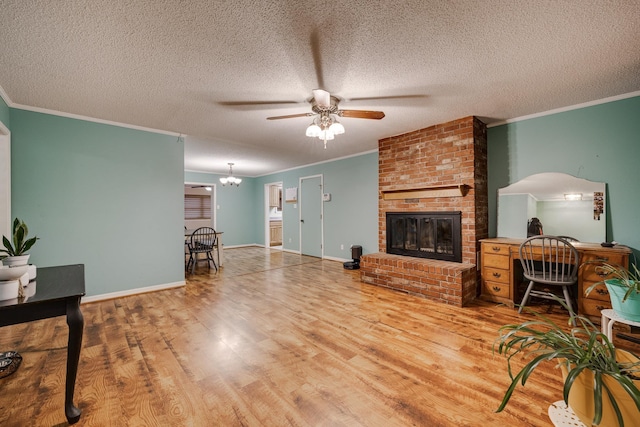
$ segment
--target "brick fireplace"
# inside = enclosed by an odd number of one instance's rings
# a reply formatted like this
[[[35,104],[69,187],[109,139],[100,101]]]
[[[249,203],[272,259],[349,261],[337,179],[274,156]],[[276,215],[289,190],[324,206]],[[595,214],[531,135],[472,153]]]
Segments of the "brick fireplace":
[[[477,118],[472,116],[385,139],[379,141],[379,252],[361,256],[361,280],[367,283],[388,287],[457,306],[463,306],[473,300],[477,294],[478,273],[476,263],[479,246],[478,240],[488,236],[487,147],[486,125]],[[442,212],[461,211],[461,224],[462,262],[427,259],[386,253],[387,244],[386,221],[387,212]]]

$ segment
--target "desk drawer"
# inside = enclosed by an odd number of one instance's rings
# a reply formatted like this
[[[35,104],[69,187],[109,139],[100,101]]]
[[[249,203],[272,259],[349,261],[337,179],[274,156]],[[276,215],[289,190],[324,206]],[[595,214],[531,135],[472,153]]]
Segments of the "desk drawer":
[[[509,256],[510,252],[510,247],[508,244],[490,243],[482,243],[482,250],[483,254],[494,254],[498,255]]]
[[[509,271],[509,256],[499,255],[494,254],[486,252],[482,254],[482,265],[483,269],[487,267],[492,268],[496,268],[505,270]]]
[[[587,282],[593,283],[609,279],[614,278],[611,274],[607,274],[602,271],[598,271],[598,262],[621,265],[625,267],[627,266],[627,261],[626,256],[617,254],[598,255],[594,254],[588,254],[583,256],[582,260],[581,271],[582,280],[586,283]],[[594,262],[591,264],[584,262]]]
[[[586,298],[581,301],[580,314],[588,316],[596,317],[600,320],[601,315],[600,311],[604,309],[611,308],[611,303],[608,301],[597,300],[597,299]]]
[[[596,252],[583,252],[581,260],[582,263],[594,261],[598,261],[611,264],[617,264],[621,265],[626,266],[627,254],[614,253]]]
[[[605,284],[598,284],[587,296],[586,293],[587,289],[592,286],[594,282],[583,282],[582,286],[585,299],[591,299],[609,302],[610,300],[610,296]]]
[[[482,271],[482,275],[483,279],[489,281],[496,282],[508,285],[509,283],[509,270],[506,270],[488,267],[483,267]]]
[[[508,283],[503,283],[487,281],[483,279],[482,282],[482,293],[485,295],[491,295],[506,298],[510,298],[509,285]]]

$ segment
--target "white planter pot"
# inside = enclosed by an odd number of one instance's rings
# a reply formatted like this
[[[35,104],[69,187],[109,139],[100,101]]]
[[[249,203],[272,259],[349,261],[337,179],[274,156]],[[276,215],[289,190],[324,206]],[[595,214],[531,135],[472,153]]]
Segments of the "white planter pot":
[[[30,263],[28,267],[29,281],[32,281],[36,279],[37,275],[37,269],[35,265],[31,264]]]
[[[7,300],[14,299],[18,298],[20,284],[20,280],[12,280],[10,281],[4,281],[0,282],[0,300]]]
[[[30,254],[26,254],[26,255],[17,256],[13,256],[7,257],[3,259],[3,264],[6,266],[16,266],[27,265]]]

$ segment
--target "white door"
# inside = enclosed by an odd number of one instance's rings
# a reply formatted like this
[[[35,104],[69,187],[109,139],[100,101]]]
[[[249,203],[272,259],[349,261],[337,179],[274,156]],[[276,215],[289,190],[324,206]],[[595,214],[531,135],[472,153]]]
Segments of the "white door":
[[[322,175],[300,178],[300,184],[301,192],[299,201],[300,209],[300,224],[301,254],[318,257],[323,257],[323,244],[322,191]]]

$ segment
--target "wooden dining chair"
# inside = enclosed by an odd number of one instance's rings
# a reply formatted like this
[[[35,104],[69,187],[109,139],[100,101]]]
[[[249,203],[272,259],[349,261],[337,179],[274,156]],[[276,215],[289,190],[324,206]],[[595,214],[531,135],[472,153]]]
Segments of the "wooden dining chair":
[[[213,257],[212,252],[218,248],[218,244],[217,235],[214,229],[210,227],[202,227],[195,230],[190,237],[187,244],[189,252],[189,258],[186,269],[188,271],[191,265],[191,274],[195,273],[195,269],[197,262],[206,260],[209,268],[212,263],[217,273],[218,267]],[[206,259],[198,260],[198,254],[202,254],[201,253],[206,255]]]
[[[524,276],[529,282],[518,311],[520,313],[531,296],[546,299],[555,300],[559,298],[563,301],[572,317],[572,322],[575,327],[574,312],[571,295],[571,287],[577,284],[580,259],[579,253],[571,243],[565,239],[555,236],[548,236],[542,235],[528,238],[520,245],[519,254]],[[562,287],[563,299],[552,291],[552,287]],[[538,284],[538,289],[533,288]]]

